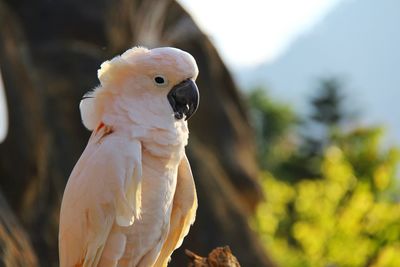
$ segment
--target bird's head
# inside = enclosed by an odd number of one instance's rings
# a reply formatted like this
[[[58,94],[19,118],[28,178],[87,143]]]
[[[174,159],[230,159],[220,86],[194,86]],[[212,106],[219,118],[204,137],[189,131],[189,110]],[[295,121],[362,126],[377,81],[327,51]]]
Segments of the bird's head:
[[[179,49],[168,47],[156,48],[151,50],[140,47],[136,47],[128,50],[123,54],[103,63],[98,71],[98,75],[101,85],[97,88],[85,96],[80,105],[81,113],[83,122],[88,129],[94,129],[110,107],[111,103],[115,104],[118,100],[122,109],[128,110],[132,113],[138,113],[145,118],[147,112],[154,114],[171,117],[175,120],[186,120],[190,118],[197,109],[199,102],[199,94],[198,89],[195,83],[198,73],[198,69],[195,60],[190,54]]]

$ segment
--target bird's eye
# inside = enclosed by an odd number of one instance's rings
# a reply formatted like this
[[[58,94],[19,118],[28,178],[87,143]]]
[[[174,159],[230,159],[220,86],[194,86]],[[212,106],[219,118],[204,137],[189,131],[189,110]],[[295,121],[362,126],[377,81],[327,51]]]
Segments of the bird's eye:
[[[165,77],[161,75],[156,75],[154,78],[154,83],[155,81],[156,85],[160,85],[160,86],[168,84],[167,83],[167,81]]]

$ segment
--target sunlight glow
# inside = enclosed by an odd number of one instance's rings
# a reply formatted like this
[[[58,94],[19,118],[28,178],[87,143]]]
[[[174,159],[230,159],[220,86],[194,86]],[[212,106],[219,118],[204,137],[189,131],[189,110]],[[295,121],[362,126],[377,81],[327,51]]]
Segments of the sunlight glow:
[[[189,11],[200,26],[211,38],[225,61],[229,66],[238,68],[248,66],[254,66],[266,62],[270,62],[277,58],[288,46],[297,37],[311,28],[338,3],[344,0],[303,0],[299,1],[285,0],[278,1],[266,0],[252,0],[240,1],[218,0],[220,1],[206,0],[199,1],[193,0],[179,0],[180,3]]]

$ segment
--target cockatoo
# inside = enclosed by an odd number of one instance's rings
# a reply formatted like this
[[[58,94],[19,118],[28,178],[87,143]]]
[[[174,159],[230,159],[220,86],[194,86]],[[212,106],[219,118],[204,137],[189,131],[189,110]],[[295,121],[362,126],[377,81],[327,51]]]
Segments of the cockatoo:
[[[60,267],[74,267],[78,266],[93,267],[129,266],[133,267],[166,266],[173,251],[180,246],[194,220],[197,207],[197,198],[190,166],[185,153],[185,147],[188,142],[188,130],[187,121],[198,108],[199,94],[195,81],[198,74],[198,69],[194,58],[188,53],[178,49],[169,47],[150,49],[135,47],[101,65],[98,74],[100,85],[94,90],[85,95],[80,105],[83,124],[93,132],[83,153],[73,169],[64,192],[60,213],[59,243]]]

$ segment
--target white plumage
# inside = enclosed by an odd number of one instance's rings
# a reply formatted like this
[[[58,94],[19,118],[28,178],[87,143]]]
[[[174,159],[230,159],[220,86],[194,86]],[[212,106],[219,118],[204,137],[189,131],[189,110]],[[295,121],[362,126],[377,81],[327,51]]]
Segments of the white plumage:
[[[197,107],[196,98],[194,82],[198,73],[196,64],[192,56],[176,48],[159,48],[150,50],[143,48],[132,48],[120,56],[102,64],[98,74],[101,83],[99,87],[85,96],[80,105],[83,123],[88,129],[93,130],[87,146],[72,172],[65,190],[61,207],[59,240],[60,260],[60,267],[83,266],[132,266],[136,267],[165,266],[174,249],[180,246],[194,220],[197,206],[196,192],[190,166],[185,154],[188,137],[187,121],[184,116],[190,116]],[[188,94],[188,103],[181,101],[180,94],[189,90]]]

